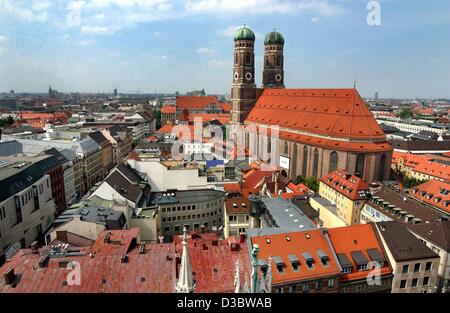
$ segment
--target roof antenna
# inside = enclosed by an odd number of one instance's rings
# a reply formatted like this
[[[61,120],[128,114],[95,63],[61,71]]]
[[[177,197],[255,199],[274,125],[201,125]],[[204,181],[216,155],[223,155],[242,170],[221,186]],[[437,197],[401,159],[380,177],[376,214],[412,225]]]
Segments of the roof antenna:
[[[356,85],[357,81],[355,79],[354,81],[353,88],[356,89]]]

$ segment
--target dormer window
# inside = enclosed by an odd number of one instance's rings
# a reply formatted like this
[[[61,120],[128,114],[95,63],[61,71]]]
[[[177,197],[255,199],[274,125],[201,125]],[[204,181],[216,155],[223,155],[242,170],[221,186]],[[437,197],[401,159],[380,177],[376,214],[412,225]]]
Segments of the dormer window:
[[[265,274],[267,273],[268,265],[266,261],[264,260],[266,259],[258,259],[258,261],[260,268],[264,275]]]
[[[437,203],[443,198],[439,197],[435,197],[434,200],[435,203]]]
[[[361,251],[354,251],[350,253],[357,267],[358,272],[359,271],[363,271],[367,269],[367,266],[369,261],[364,255]]]
[[[276,265],[277,269],[279,273],[284,273],[285,271],[284,269],[285,265],[281,258],[279,256],[275,256],[274,259],[274,261]]]
[[[431,193],[429,195],[428,193],[426,197],[429,201],[433,196],[433,194]]]
[[[289,260],[291,264],[292,268],[294,271],[298,271],[300,267],[300,262],[297,257],[293,254],[289,254],[288,257]]]
[[[317,250],[317,255],[318,255],[320,259],[322,264],[325,266],[327,266],[329,263],[329,258],[327,254],[322,250]]]
[[[313,269],[314,267],[314,260],[310,253],[309,252],[306,252],[302,253],[302,255],[305,260],[305,262],[307,266],[309,269]]]

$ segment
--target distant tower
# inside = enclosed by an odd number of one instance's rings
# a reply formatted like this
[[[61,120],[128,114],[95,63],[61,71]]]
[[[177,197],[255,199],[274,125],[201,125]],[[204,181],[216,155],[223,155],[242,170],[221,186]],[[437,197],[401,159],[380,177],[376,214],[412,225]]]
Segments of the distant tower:
[[[116,98],[118,94],[117,89],[114,89],[114,95]]]
[[[274,30],[266,35],[264,44],[265,44],[264,64],[263,77],[263,88],[284,88],[284,72],[283,68],[284,60],[283,52],[284,46],[284,39],[282,35]]]
[[[48,94],[51,99],[53,96],[53,91],[50,85],[49,87]]]
[[[379,100],[379,92],[377,91],[375,91],[374,95],[374,99],[375,101]]]
[[[189,258],[188,251],[187,242],[188,236],[186,226],[183,230],[183,238],[182,245],[183,247],[181,263],[179,275],[179,278],[177,282],[176,289],[177,293],[192,293],[195,289],[195,285],[193,281],[192,275],[192,271]]]
[[[253,31],[244,25],[244,26],[237,31],[234,38],[235,45],[234,54],[233,79],[231,93],[232,108],[231,113],[231,123],[236,131],[238,125],[243,125],[245,119],[255,103],[256,99],[256,87],[254,78],[255,68],[255,62],[254,49],[255,35]]]

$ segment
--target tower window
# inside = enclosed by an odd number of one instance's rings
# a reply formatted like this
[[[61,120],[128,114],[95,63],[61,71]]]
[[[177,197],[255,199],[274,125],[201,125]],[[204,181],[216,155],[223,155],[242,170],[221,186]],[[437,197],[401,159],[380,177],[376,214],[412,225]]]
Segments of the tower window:
[[[280,66],[281,64],[281,57],[279,56],[277,56],[277,65]]]
[[[251,63],[251,59],[249,54],[246,54],[245,58],[246,56],[245,62],[246,60],[246,64],[250,64]]]

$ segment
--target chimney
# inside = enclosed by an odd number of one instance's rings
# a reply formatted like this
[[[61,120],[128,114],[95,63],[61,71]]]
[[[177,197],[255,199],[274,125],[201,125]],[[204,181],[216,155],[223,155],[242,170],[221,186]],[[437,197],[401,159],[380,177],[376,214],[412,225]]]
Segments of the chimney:
[[[15,280],[16,276],[14,272],[14,268],[12,267],[10,267],[4,274],[5,285],[9,285],[13,284],[14,280]]]
[[[128,263],[128,255],[122,255],[121,258],[121,263]]]
[[[240,234],[240,238],[239,242],[242,244],[243,243],[245,243],[246,237],[246,235],[244,234]]]
[[[110,243],[110,239],[111,233],[109,232],[105,235],[104,239],[104,243]]]
[[[50,260],[49,254],[47,254],[43,256],[39,259],[39,264],[38,262],[39,268],[43,268],[48,266],[49,258]]]
[[[32,242],[31,246],[31,250],[35,253],[38,252],[39,246],[38,242],[37,241],[33,241],[35,242]]]
[[[141,241],[140,243],[139,250],[139,254],[145,254],[145,241]]]
[[[164,241],[164,236],[160,236],[158,237],[159,239],[159,243],[163,243]]]
[[[206,227],[203,225],[201,227],[201,233],[204,234],[205,232]]]

